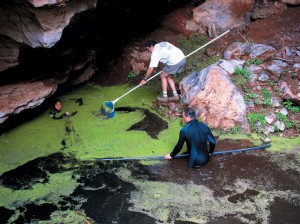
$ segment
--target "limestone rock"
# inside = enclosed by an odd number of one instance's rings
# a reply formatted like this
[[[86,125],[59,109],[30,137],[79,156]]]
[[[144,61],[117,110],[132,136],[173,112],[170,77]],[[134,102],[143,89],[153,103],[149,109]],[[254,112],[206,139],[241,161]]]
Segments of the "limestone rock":
[[[268,58],[272,56],[276,53],[276,51],[273,47],[264,45],[265,44],[260,44],[245,42],[244,43],[240,42],[233,42],[227,49],[224,53],[224,58],[229,60],[232,59],[241,59],[246,60],[259,58],[263,61]]]
[[[233,128],[235,126],[241,126],[243,130],[249,132],[250,128],[246,116],[246,105],[242,95],[230,79],[227,72],[215,64],[199,71],[193,73],[182,80],[179,84],[181,92],[183,96],[182,100],[199,112],[199,116],[201,120],[212,128],[227,129]]]
[[[9,85],[1,86],[0,89],[0,123],[3,123],[9,116],[13,114],[17,114],[24,110],[36,107],[42,104],[45,99],[50,96],[57,90],[57,86],[53,79],[46,82],[39,81],[30,83],[21,83]]]
[[[193,9],[193,20],[197,23],[201,24],[203,26],[208,30],[209,36],[216,36],[221,33],[227,30],[239,27],[239,28],[244,27],[250,24],[250,16],[249,12],[255,2],[254,0],[244,0],[240,1],[232,0],[209,0],[204,2],[204,3]]]
[[[0,34],[1,38],[0,53],[0,58],[5,61],[0,63],[4,67],[0,67],[0,71],[10,67],[16,66],[17,62],[13,57],[12,63],[8,63],[7,55],[15,55],[18,51],[19,47],[23,45],[27,45],[33,48],[39,47],[50,48],[54,46],[61,38],[63,31],[70,23],[72,18],[73,20],[76,14],[87,10],[96,7],[96,0],[72,1],[64,1],[66,4],[61,4],[62,1],[47,0],[49,1],[41,1],[31,0],[32,5],[41,6],[48,3],[52,5],[40,8],[30,7],[25,4],[9,4],[0,6]]]

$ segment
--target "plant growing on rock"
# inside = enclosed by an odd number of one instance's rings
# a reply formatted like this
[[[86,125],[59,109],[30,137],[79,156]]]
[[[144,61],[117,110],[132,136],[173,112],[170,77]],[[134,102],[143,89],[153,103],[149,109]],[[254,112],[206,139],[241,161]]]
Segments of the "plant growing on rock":
[[[252,112],[248,114],[247,118],[251,128],[255,130],[257,130],[260,126],[264,127],[266,124],[265,117],[266,116],[260,113]]]
[[[258,58],[254,59],[251,59],[245,63],[246,66],[250,66],[252,64],[256,66],[262,64],[262,61]]]
[[[131,71],[129,72],[127,77],[129,78],[133,78],[136,77],[136,73],[133,71]]]
[[[239,75],[243,77],[248,81],[246,82],[250,82],[252,72],[247,67],[239,68],[241,67],[236,67],[234,71],[234,75],[235,74]]]
[[[286,115],[281,114],[279,111],[276,115],[276,116],[278,120],[283,122],[288,130],[289,129],[290,129],[297,126],[296,122],[294,121],[289,120]]]
[[[272,105],[272,101],[271,103],[272,97],[272,96],[271,92],[264,88],[261,90],[262,95],[263,105],[271,107]]]
[[[268,80],[269,85],[272,87],[276,86],[276,83],[274,81],[270,80]]]
[[[293,106],[292,102],[288,101],[284,102],[283,103],[287,110],[288,109],[290,112],[295,113],[299,113],[300,112],[300,108],[299,107]]]
[[[245,101],[248,102],[249,102],[250,99],[255,99],[259,96],[255,93],[247,93],[245,96]]]
[[[213,64],[221,58],[220,56],[215,56],[217,55],[211,56],[204,55],[205,49],[200,49],[197,53],[190,56],[185,65],[184,69],[184,73],[187,74],[198,70],[206,67],[212,64]],[[185,38],[180,38],[178,41],[178,45],[181,50],[187,55],[188,53],[192,52],[203,45],[207,42],[207,38],[203,35],[192,35],[192,34]],[[176,78],[177,79],[181,78],[178,76],[181,76],[185,74],[181,73],[182,75],[179,74]]]
[[[230,128],[227,132],[231,134],[235,134],[239,133],[241,128],[240,127],[240,126],[235,125],[234,127]]]

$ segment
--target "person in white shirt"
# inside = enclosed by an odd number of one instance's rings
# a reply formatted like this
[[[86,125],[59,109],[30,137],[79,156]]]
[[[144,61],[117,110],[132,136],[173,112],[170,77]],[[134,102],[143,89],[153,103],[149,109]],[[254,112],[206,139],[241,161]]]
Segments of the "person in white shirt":
[[[148,50],[151,54],[151,58],[149,66],[146,74],[144,78],[139,84],[144,85],[147,83],[147,80],[151,75],[154,69],[158,66],[159,62],[163,63],[164,67],[160,76],[161,77],[163,97],[157,97],[157,100],[161,102],[175,101],[179,101],[180,99],[177,93],[175,83],[173,79],[173,75],[180,72],[184,66],[186,62],[186,58],[183,52],[178,48],[169,42],[165,42],[157,43],[153,40],[148,40],[145,44],[144,50]],[[168,83],[171,88],[173,93],[173,97],[168,97],[167,93]]]

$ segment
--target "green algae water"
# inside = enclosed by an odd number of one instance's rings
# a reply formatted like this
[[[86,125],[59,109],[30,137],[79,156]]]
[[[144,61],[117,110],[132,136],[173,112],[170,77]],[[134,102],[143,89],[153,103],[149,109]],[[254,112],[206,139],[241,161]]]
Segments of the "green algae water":
[[[35,158],[48,155],[55,152],[63,150],[64,153],[72,153],[76,158],[85,160],[97,158],[101,158],[153,156],[161,156],[171,151],[177,140],[180,127],[180,118],[172,121],[165,118],[161,118],[168,122],[168,128],[159,133],[158,139],[151,138],[146,132],[137,130],[131,131],[126,131],[129,127],[142,120],[145,115],[139,110],[128,113],[121,112],[117,112],[113,118],[105,119],[101,116],[101,107],[105,101],[112,101],[131,89],[132,87],[126,85],[111,87],[102,87],[93,83],[89,83],[84,86],[63,95],[59,97],[62,103],[62,113],[67,111],[71,113],[77,111],[77,114],[69,118],[65,118],[58,120],[54,120],[48,117],[48,111],[31,120],[16,127],[12,130],[2,134],[0,137],[0,144],[1,164],[0,173],[7,171]],[[149,85],[143,86],[117,101],[115,107],[133,107],[149,109],[153,114],[157,112],[151,109],[152,103],[160,93],[160,85],[157,80],[153,85]],[[71,99],[83,98],[83,104],[80,106]]]
[[[170,119],[160,116],[152,106],[157,96],[161,94],[160,82],[156,81],[149,85],[143,86],[116,102],[115,108],[125,107],[145,109],[163,119],[169,126],[159,132],[156,139],[152,137],[144,130],[127,130],[142,120],[146,115],[142,110],[136,109],[129,111],[116,111],[114,118],[106,119],[101,116],[101,108],[104,101],[112,101],[131,89],[128,85],[105,87],[90,83],[65,94],[60,97],[62,104],[62,113],[67,111],[71,113],[77,111],[76,115],[58,120],[50,119],[47,111],[5,133],[0,136],[0,172],[2,176],[38,158],[45,158],[36,163],[44,176],[34,178],[28,188],[21,184],[17,190],[6,185],[3,178],[0,190],[0,209],[5,209],[15,213],[7,223],[15,223],[19,220],[28,220],[32,223],[82,223],[87,221],[86,217],[92,216],[89,210],[94,196],[92,192],[99,191],[98,195],[113,195],[121,189],[129,185],[135,186],[135,190],[129,189],[123,203],[128,201],[132,204],[127,210],[147,216],[164,223],[174,223],[176,219],[198,223],[206,223],[215,218],[222,217],[226,214],[233,215],[246,222],[250,221],[239,214],[245,213],[245,217],[250,214],[257,218],[261,219],[262,223],[267,223],[270,215],[269,204],[274,202],[274,197],[293,201],[300,196],[297,192],[263,189],[264,184],[257,184],[239,176],[235,182],[227,182],[222,179],[231,168],[218,177],[217,183],[225,182],[225,185],[218,184],[232,194],[216,197],[210,187],[203,185],[211,180],[202,179],[202,175],[211,176],[208,171],[186,169],[184,164],[177,168],[168,169],[168,162],[158,161],[141,161],[139,165],[125,165],[118,168],[109,168],[109,164],[99,165],[93,162],[84,167],[77,161],[92,161],[96,158],[143,157],[162,156],[170,152],[177,142],[180,128],[180,118]],[[274,137],[272,146],[266,150],[277,152],[293,149],[297,150],[294,164],[281,166],[285,170],[300,170],[296,162],[299,160],[299,138],[284,140]],[[140,172],[141,165],[155,170],[155,176],[165,175],[163,181],[147,179],[135,178],[132,169],[135,173]],[[57,162],[64,168],[55,172],[49,166],[54,160],[46,159],[56,153],[61,153],[70,157],[74,157],[74,161]],[[247,190],[258,192],[252,201],[247,200],[237,204],[231,203],[227,200]],[[259,136],[223,134],[216,134],[219,140],[226,139],[249,139],[256,145],[260,145],[261,141]],[[41,210],[49,205],[53,206],[41,221],[31,222],[36,214],[32,211],[25,214],[24,210]],[[220,173],[226,157],[219,157],[219,162],[215,162],[215,173]],[[178,173],[174,176],[185,176],[179,182],[173,183],[169,180],[165,181],[168,176],[172,180],[172,172]],[[108,173],[113,176],[104,180],[114,180],[111,187],[100,179]],[[272,162],[281,164],[282,155],[272,157]],[[86,183],[80,182],[82,172],[86,170]],[[91,177],[99,172],[94,180],[97,184],[88,185]],[[84,103],[80,106],[73,101],[81,97]],[[80,196],[82,192],[89,194],[87,198]],[[96,201],[94,205],[102,206],[101,201]],[[29,166],[23,166],[26,173]],[[212,179],[212,186],[218,186]],[[30,212],[33,218],[26,217]],[[202,184],[197,184],[192,181],[198,181]],[[195,176],[189,180],[190,175]],[[10,176],[15,176],[13,171]],[[24,176],[20,175],[21,181]]]
[[[62,103],[62,108],[61,113],[78,111],[74,116],[56,120],[50,119],[48,110],[34,118],[19,125],[13,129],[3,133],[0,137],[0,174],[7,173],[37,158],[46,157],[55,153],[60,152],[66,155],[71,155],[80,161],[92,160],[99,158],[161,156],[171,151],[178,138],[178,131],[180,127],[180,118],[172,121],[165,119],[169,123],[168,128],[159,133],[158,139],[154,139],[144,131],[135,130],[127,131],[127,129],[144,118],[145,114],[140,110],[135,110],[129,113],[123,112],[116,112],[114,118],[106,119],[101,116],[101,107],[105,101],[112,101],[131,89],[131,86],[126,85],[111,87],[103,87],[93,83],[89,83],[59,97]],[[32,186],[27,189],[18,189],[12,190],[10,187],[2,185],[0,189],[0,207],[13,210],[20,206],[24,206],[31,202],[37,205],[41,206],[45,203],[58,204],[60,198],[70,195],[78,186],[76,178],[72,177],[72,172],[68,171],[64,171],[48,174],[49,170],[46,179],[41,177],[39,181],[32,183]],[[115,107],[127,107],[144,108],[154,113],[155,111],[151,109],[152,102],[160,91],[160,85],[158,82],[153,85],[146,85],[136,90],[129,95],[121,99],[116,103]],[[84,104],[80,105],[73,101],[78,98],[82,98]],[[20,218],[16,214],[10,220],[13,222]],[[74,211],[70,211],[65,213],[67,214],[74,218]],[[79,223],[83,222],[79,215],[75,215],[75,219],[79,219]]]
[[[47,111],[35,118],[22,124],[7,132],[3,133],[0,137],[0,173],[10,170],[35,158],[45,156],[62,150],[65,154],[72,153],[76,158],[84,160],[99,158],[132,157],[162,156],[171,151],[177,142],[180,125],[180,118],[173,120],[162,117],[168,124],[168,128],[159,133],[158,139],[153,139],[144,131],[135,130],[133,131],[127,131],[127,129],[143,119],[145,115],[139,110],[134,111],[127,113],[116,111],[115,117],[108,119],[101,118],[101,108],[104,101],[112,101],[131,89],[133,87],[127,85],[108,87],[103,87],[93,83],[89,83],[81,87],[65,94],[60,97],[62,104],[62,113],[67,111],[71,113],[77,111],[76,115],[69,118],[65,118],[58,120],[54,120],[49,117]],[[129,107],[144,108],[155,114],[158,112],[152,109],[152,104],[161,92],[160,81],[154,80],[151,85],[142,86],[116,102],[115,107]],[[295,147],[299,142],[299,138],[284,141],[278,144],[278,138],[276,138],[276,145],[286,149]],[[73,101],[77,98],[82,98],[84,103],[80,106]],[[258,146],[259,142],[258,137],[250,137]],[[268,150],[281,150],[273,146]],[[237,137],[234,135],[229,138]]]

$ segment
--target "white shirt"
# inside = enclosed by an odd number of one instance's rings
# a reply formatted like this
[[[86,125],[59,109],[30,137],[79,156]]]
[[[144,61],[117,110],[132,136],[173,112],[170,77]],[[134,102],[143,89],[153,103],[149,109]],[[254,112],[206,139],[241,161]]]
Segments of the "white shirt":
[[[185,56],[183,52],[181,50],[170,43],[168,42],[163,42],[155,44],[155,45],[151,55],[151,61],[149,67],[157,67],[159,62],[161,62],[170,66],[174,65],[180,62]]]

